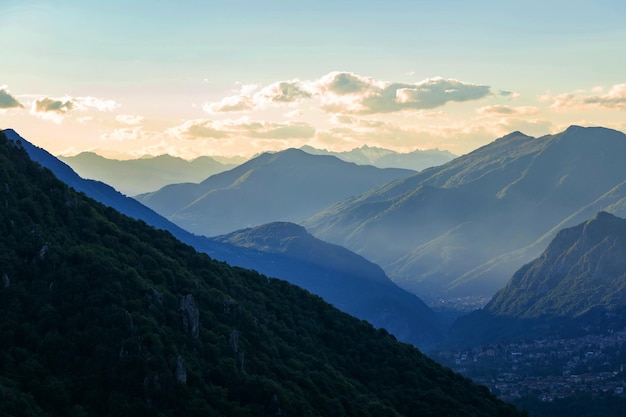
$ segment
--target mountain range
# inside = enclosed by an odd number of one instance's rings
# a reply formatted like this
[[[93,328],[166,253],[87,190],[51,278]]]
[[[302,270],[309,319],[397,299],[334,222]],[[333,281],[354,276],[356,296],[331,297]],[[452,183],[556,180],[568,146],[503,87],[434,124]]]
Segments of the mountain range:
[[[399,343],[393,337],[343,313],[293,285],[217,262],[174,239],[172,235],[132,219],[73,190],[30,159],[23,146],[0,133],[0,181],[3,198],[0,246],[1,260],[0,319],[2,354],[0,358],[0,414],[8,416],[221,415],[244,416],[299,415],[372,416],[376,415],[515,416],[523,414],[496,398],[485,389],[433,362],[411,346]]]
[[[172,184],[157,191],[136,196],[139,201],[183,228],[197,234],[208,236],[220,235],[240,229],[277,221],[299,222],[321,210],[347,197],[358,194],[385,183],[411,175],[414,171],[395,168],[382,169],[371,166],[361,166],[343,161],[333,156],[311,155],[298,149],[290,149],[275,153],[265,153],[231,170],[210,177],[200,183]]]
[[[420,299],[399,288],[387,278],[378,266],[343,248],[320,241],[307,234],[298,226],[280,223],[233,234],[247,237],[247,243],[243,244],[241,239],[223,236],[212,239],[193,234],[177,226],[132,198],[126,196],[100,181],[83,179],[68,166],[43,149],[33,145],[10,128],[2,132],[12,141],[20,144],[34,161],[49,169],[66,184],[104,204],[134,218],[139,219],[154,227],[168,231],[182,241],[218,260],[256,270],[266,275],[283,279],[301,286],[361,319],[367,320],[377,327],[385,327],[400,340],[422,347],[431,345],[442,337],[442,330],[430,309],[426,308]],[[268,248],[269,236],[262,245],[254,243],[263,238],[259,231],[271,231],[283,244],[278,243],[274,249]],[[310,244],[309,248],[303,247],[303,242]],[[333,292],[333,286],[342,288]]]
[[[230,163],[221,163],[210,157],[206,156],[200,157],[190,161],[168,155],[127,160],[118,160],[105,158],[92,152],[83,152],[74,156],[59,156],[59,159],[67,164],[83,178],[99,180],[108,184],[126,195],[133,196],[138,194],[157,190],[168,184],[187,182],[199,182],[212,175],[231,169],[237,165]]]
[[[576,226],[559,231],[542,254],[518,270],[507,283],[484,308],[459,319],[452,327],[450,341],[457,344],[466,343],[481,344],[546,337],[556,338],[570,336],[574,332],[604,333],[608,330],[622,330],[626,324],[626,220],[605,212],[599,212],[596,216]]]
[[[313,237],[302,227],[292,223],[276,222],[234,232],[212,238],[212,240],[242,248],[246,251],[232,250],[233,256],[229,261],[239,266],[251,268],[273,277],[288,277],[289,281],[318,295],[343,311],[386,329],[400,340],[409,342],[421,348],[428,348],[443,339],[443,326],[439,318],[421,299],[394,284],[379,266],[342,247],[327,243]]]
[[[417,150],[406,153],[401,153],[382,148],[365,145],[359,148],[356,148],[350,151],[338,152],[334,152],[323,149],[317,149],[310,146],[303,146],[300,149],[308,153],[316,155],[330,155],[335,156],[347,162],[351,162],[361,165],[370,165],[382,168],[403,168],[418,171],[434,166],[441,165],[454,159],[457,156],[447,151],[442,151],[437,149],[421,150]]]
[[[380,265],[394,282],[430,302],[442,297],[474,296],[489,299],[519,267],[540,254],[559,229],[577,224],[603,209],[617,214],[624,211],[626,170],[621,157],[626,154],[626,134],[610,129],[572,126],[562,133],[535,138],[515,132],[445,164],[390,183],[338,203],[301,223],[316,237],[349,248]]]

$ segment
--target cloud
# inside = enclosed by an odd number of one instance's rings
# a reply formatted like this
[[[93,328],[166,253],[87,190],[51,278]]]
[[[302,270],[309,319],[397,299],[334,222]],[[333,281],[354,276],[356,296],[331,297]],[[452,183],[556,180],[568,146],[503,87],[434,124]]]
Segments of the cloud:
[[[477,113],[483,115],[488,116],[511,117],[523,116],[536,115],[540,113],[539,107],[529,106],[522,106],[514,107],[506,105],[493,105],[489,106],[482,107],[476,110]]]
[[[626,83],[615,85],[605,94],[589,96],[583,99],[583,103],[591,105],[596,105],[600,107],[613,108],[621,109],[626,108]]]
[[[61,99],[57,100],[48,98],[36,99],[33,104],[35,112],[45,112],[66,113],[70,111],[74,106],[74,105],[71,99]]]
[[[318,130],[314,139],[307,144],[314,146],[337,150],[346,150],[358,147],[365,143],[369,146],[377,146],[404,152],[412,151],[417,147],[424,149],[438,148],[445,149],[460,155],[504,135],[516,130],[535,136],[549,133],[554,128],[550,122],[538,119],[527,120],[527,116],[516,117],[514,109],[509,116],[492,118],[480,117],[458,119],[442,113],[431,119],[420,117],[420,123],[411,125],[384,120],[373,120],[371,116],[333,115],[331,119],[333,126],[328,129]],[[425,117],[431,114],[425,112]]]
[[[500,90],[499,93],[500,96],[510,98],[508,99],[514,100],[518,99],[520,97],[520,93],[518,92],[509,91],[505,90]]]
[[[626,109],[626,83],[613,85],[606,93],[602,87],[595,87],[588,94],[583,90],[567,93],[563,93],[558,95],[546,94],[539,96],[538,99],[545,102],[552,102],[550,107],[556,110],[578,110],[594,108],[615,109],[619,110]]]
[[[190,120],[168,131],[170,135],[186,139],[217,139],[240,138],[274,139],[278,140],[291,139],[304,139],[313,137],[315,133],[315,129],[307,123],[290,121],[291,122],[279,123],[260,121],[251,121],[245,118],[234,120]]]
[[[60,124],[69,113],[76,110],[82,112],[94,109],[98,111],[111,111],[119,106],[115,101],[109,100],[104,100],[93,97],[72,97],[67,96],[60,98],[53,98],[45,97],[34,100],[31,106],[30,113],[44,119],[53,121]]]
[[[129,125],[137,125],[143,122],[144,118],[141,116],[133,115],[121,114],[116,116],[116,120],[121,123],[123,123]]]
[[[312,97],[312,93],[303,88],[299,80],[293,80],[291,81],[281,81],[271,84],[257,92],[254,96],[254,100],[256,104],[271,103],[278,103],[282,104],[287,103],[292,103],[311,98]]]
[[[209,113],[236,112],[240,112],[253,110],[273,105],[278,105],[293,104],[312,97],[312,93],[303,88],[299,80],[292,80],[290,81],[281,81],[273,83],[264,87],[254,84],[245,84],[237,95],[229,96],[224,98],[218,102],[207,103],[202,108]]]
[[[238,112],[250,110],[254,110],[254,105],[251,97],[244,95],[238,95],[234,96],[229,96],[224,98],[218,102],[208,103],[203,106],[203,109],[207,112],[211,113],[234,112]]]
[[[301,117],[305,114],[304,113],[301,109],[295,109],[285,113],[284,114],[283,116],[288,119],[300,118]]]
[[[115,129],[109,132],[103,133],[101,136],[102,139],[107,140],[119,142],[126,141],[131,141],[148,140],[153,139],[154,133],[145,131],[142,126],[134,126],[130,127],[127,127]]]
[[[25,108],[9,91],[7,85],[2,85],[0,88],[0,111],[4,111],[12,109]]]
[[[490,86],[465,83],[457,80],[438,77],[422,81],[418,83],[391,83],[346,72],[333,72],[319,79],[315,84],[321,103],[322,110],[331,113],[364,114],[390,113],[406,110],[421,110],[430,109],[442,106],[450,102],[460,102],[480,99],[491,93]]]
[[[418,83],[392,83],[348,72],[335,71],[329,73],[314,81],[301,81],[297,79],[286,81],[279,81],[266,86],[252,85],[245,85],[238,94],[226,97],[219,101],[205,104],[204,110],[211,113],[250,111],[270,106],[285,105],[293,105],[307,100],[318,99],[322,110],[328,113],[367,114],[388,113],[406,110],[420,110],[436,108],[451,102],[461,102],[479,99],[491,94],[490,86],[466,83],[453,79],[446,79],[439,77],[425,80]]]

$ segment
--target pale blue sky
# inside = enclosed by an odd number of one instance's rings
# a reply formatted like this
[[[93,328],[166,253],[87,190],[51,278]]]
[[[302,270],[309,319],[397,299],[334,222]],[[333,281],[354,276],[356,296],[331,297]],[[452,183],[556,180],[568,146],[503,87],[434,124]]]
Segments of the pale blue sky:
[[[626,103],[626,3],[618,1],[527,1],[523,2],[483,1],[236,1],[69,1],[0,0],[0,51],[4,57],[0,77],[0,127],[14,127],[32,141],[58,154],[91,149],[111,155],[171,152],[189,158],[199,153],[250,154],[263,150],[308,144],[342,150],[365,144],[403,150],[438,147],[462,154],[514,129],[537,135],[556,131],[572,123],[604,125],[624,130]],[[488,94],[448,96],[435,106],[416,105],[425,99],[414,91],[423,90],[426,80],[438,78],[440,84],[455,79],[464,93],[478,86],[488,87]],[[360,105],[384,92],[414,103],[391,111]],[[343,73],[362,81],[360,93],[340,96],[330,86]],[[271,96],[263,89],[281,81],[288,81],[302,93],[297,97]],[[22,107],[1,103],[13,97]],[[427,90],[432,96],[434,84]]]

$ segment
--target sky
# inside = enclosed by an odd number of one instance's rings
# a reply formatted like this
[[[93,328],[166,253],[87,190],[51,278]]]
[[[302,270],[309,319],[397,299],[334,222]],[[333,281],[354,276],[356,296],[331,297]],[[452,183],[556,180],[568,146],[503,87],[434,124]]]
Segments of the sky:
[[[461,155],[516,130],[534,136],[560,132],[571,124],[601,126],[626,131],[626,1],[563,1],[377,0],[289,0],[91,0],[0,0],[0,128],[13,128],[26,139],[56,155],[72,155],[88,150],[110,158],[126,159],[167,153],[189,159],[203,155],[244,156],[306,145],[340,152],[365,145],[381,147],[402,152],[437,148]]]

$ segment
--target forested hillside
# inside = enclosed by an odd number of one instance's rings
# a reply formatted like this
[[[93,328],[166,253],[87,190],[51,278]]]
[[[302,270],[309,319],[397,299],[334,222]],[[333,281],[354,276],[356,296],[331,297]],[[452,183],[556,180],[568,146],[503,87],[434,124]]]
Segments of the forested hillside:
[[[397,342],[392,336],[335,309],[320,299],[290,284],[215,261],[174,239],[170,234],[131,219],[72,190],[27,157],[26,152],[1,135],[0,148],[0,416],[249,416],[276,415],[309,416],[326,415],[383,416],[514,416],[522,414],[494,397],[487,390],[430,360],[413,347]]]

